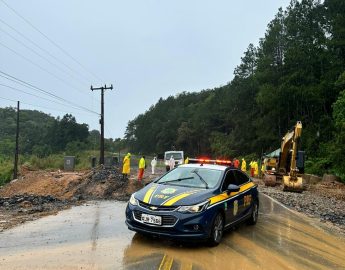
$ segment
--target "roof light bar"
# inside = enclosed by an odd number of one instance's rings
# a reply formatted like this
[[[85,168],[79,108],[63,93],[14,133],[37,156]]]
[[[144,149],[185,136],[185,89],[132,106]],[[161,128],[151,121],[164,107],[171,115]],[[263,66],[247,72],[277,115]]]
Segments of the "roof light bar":
[[[194,159],[190,158],[189,161],[191,163],[200,163],[217,164],[224,164],[222,165],[226,164],[230,165],[231,163],[231,161],[229,160],[225,160],[215,159],[217,160],[206,159],[200,158],[202,159]]]

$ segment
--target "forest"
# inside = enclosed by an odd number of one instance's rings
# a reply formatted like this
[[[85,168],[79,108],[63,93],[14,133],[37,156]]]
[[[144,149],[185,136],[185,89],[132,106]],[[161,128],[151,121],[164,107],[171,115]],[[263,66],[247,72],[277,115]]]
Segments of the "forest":
[[[327,172],[336,174],[345,179],[345,167],[343,163],[345,159],[345,0],[327,0],[323,1],[311,0],[293,0],[285,10],[280,9],[268,26],[265,33],[256,46],[249,44],[241,59],[241,63],[235,68],[232,80],[224,86],[195,92],[185,92],[163,99],[159,99],[157,103],[128,123],[124,139],[132,152],[161,153],[172,148],[183,149],[189,156],[206,155],[229,157],[249,156],[258,158],[263,154],[279,148],[282,136],[295,125],[296,121],[303,121],[303,130],[300,148],[307,152],[306,170],[311,173],[320,174]]]
[[[99,157],[99,149],[100,133],[96,130],[89,131],[88,125],[77,123],[75,117],[70,114],[66,114],[61,118],[55,118],[42,112],[34,110],[20,110],[19,133],[19,162],[20,166],[24,165],[33,169],[63,168],[63,159],[64,155],[71,155],[76,157],[77,168],[90,168],[91,164],[90,157],[92,156]],[[16,118],[17,113],[15,108],[10,107],[8,108],[0,108],[0,185],[12,179],[14,154],[15,150]],[[121,139],[114,140],[111,138],[105,140],[105,147],[107,154],[112,153],[120,148]]]
[[[165,99],[161,98],[145,112],[128,122],[124,138],[105,139],[105,148],[107,152],[130,151],[134,153],[160,154],[173,148],[184,150],[187,156],[192,157],[204,155],[215,157],[232,158],[236,157],[259,158],[264,154],[279,148],[282,136],[295,125],[296,121],[302,121],[303,127],[300,149],[307,152],[306,172],[317,174],[330,173],[340,176],[345,182],[345,167],[343,163],[345,159],[345,1],[341,0],[293,0],[285,10],[280,9],[268,26],[265,33],[256,46],[249,44],[233,74],[229,74],[230,82],[223,86],[196,92],[183,92]],[[20,110],[20,134],[19,141],[20,163],[52,160],[48,165],[36,167],[56,166],[55,160],[59,160],[59,167],[63,155],[77,155],[82,152],[94,155],[98,153],[100,135],[97,130],[89,131],[88,124],[79,124],[73,116],[69,114],[56,118],[39,111]],[[16,112],[14,108],[0,108],[0,168],[0,179],[8,181],[11,177],[15,144]]]
[[[20,155],[34,155],[40,158],[44,158],[52,154],[63,152],[67,154],[72,154],[82,150],[94,150],[99,149],[100,132],[96,130],[89,131],[88,124],[81,124],[77,123],[75,117],[70,114],[66,114],[61,118],[55,118],[42,112],[29,110],[21,110],[20,115],[19,128],[20,132],[19,141]],[[0,117],[2,120],[0,123],[0,152],[3,157],[14,156],[16,125],[16,109],[11,108],[0,108]],[[112,150],[112,139],[107,139],[106,142],[108,150]]]

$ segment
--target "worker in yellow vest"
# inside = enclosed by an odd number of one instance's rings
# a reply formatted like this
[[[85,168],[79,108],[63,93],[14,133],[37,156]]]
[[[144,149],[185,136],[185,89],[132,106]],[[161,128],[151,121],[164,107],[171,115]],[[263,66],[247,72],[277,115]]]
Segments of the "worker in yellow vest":
[[[141,182],[144,174],[144,171],[146,167],[145,156],[142,156],[139,161],[139,166],[138,177],[138,181]]]
[[[242,158],[241,170],[244,172],[246,172],[246,162],[244,158]]]
[[[255,165],[253,164],[255,164],[253,160],[252,160],[249,165],[250,167],[250,176],[253,177],[254,177],[255,167]]]
[[[128,178],[130,173],[130,162],[131,154],[129,153],[124,157],[123,161],[123,165],[122,174],[123,179]]]
[[[257,177],[258,177],[259,171],[258,166],[258,162],[256,161],[254,161],[254,176]]]

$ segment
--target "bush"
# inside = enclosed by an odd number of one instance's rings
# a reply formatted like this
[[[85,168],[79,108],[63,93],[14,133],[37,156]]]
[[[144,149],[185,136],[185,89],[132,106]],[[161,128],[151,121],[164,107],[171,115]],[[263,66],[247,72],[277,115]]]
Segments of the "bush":
[[[311,174],[313,174],[321,176],[325,173],[331,173],[330,169],[331,167],[331,161],[327,158],[314,158],[307,160],[305,163],[305,172]]]
[[[82,151],[84,152],[80,152],[76,157],[76,166],[75,168],[79,170],[86,169],[90,169],[91,167],[91,157],[99,157],[99,152],[97,151]]]
[[[64,160],[63,155],[51,155],[49,156],[44,158],[40,158],[36,156],[32,156],[29,160],[28,162],[31,166],[31,168],[36,170],[55,169],[63,169],[64,165]]]
[[[12,178],[13,172],[13,163],[9,160],[5,160],[7,161],[2,160],[0,164],[0,186],[4,185],[4,184],[9,182]]]

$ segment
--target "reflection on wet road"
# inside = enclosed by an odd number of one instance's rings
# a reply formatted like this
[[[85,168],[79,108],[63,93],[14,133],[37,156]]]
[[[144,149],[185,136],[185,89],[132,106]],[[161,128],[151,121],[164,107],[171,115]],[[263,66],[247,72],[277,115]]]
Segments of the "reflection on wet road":
[[[243,225],[235,230],[226,233],[222,242],[218,247],[210,248],[204,245],[188,243],[181,244],[160,239],[143,237],[128,230],[124,223],[124,215],[125,203],[108,201],[104,202],[96,202],[66,210],[55,216],[51,216],[23,225],[0,234],[0,269],[125,269],[129,270],[152,269],[194,269],[336,269],[345,269],[344,238],[340,238],[329,233],[320,228],[318,223],[309,219],[304,219],[288,210],[265,196],[261,196],[260,214],[259,221],[256,226],[249,226]]]

